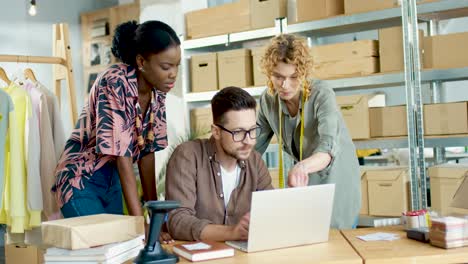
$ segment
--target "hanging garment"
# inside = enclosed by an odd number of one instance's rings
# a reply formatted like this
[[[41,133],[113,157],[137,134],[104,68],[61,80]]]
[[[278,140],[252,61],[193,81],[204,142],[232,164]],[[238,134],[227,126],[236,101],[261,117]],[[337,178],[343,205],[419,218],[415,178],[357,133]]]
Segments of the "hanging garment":
[[[38,191],[37,187],[33,189],[28,189],[28,201],[33,197],[37,199],[41,198],[43,209],[43,220],[48,220],[53,215],[57,213],[59,209],[50,189],[54,182],[54,172],[56,165],[56,160],[53,137],[52,126],[48,109],[47,96],[42,90],[38,88],[38,85],[30,81],[26,81],[22,87],[30,94],[34,111],[39,118],[39,122],[40,150],[40,175],[41,197],[38,197]],[[28,188],[32,185],[28,183]]]
[[[66,140],[65,135],[60,109],[56,95],[48,89],[45,86],[38,82],[36,85],[37,88],[46,95],[46,100],[49,113],[49,119],[51,124],[53,141],[55,152],[55,164],[57,164],[64,149]]]
[[[23,233],[25,229],[29,229],[33,227],[40,226],[40,215],[41,211],[30,207],[27,203],[27,184],[28,180],[27,175],[28,153],[25,151],[34,151],[34,149],[26,146],[26,142],[38,142],[38,137],[35,138],[34,133],[28,133],[34,130],[32,125],[38,120],[34,120],[34,113],[33,115],[31,100],[27,92],[12,82],[4,91],[10,95],[14,105],[14,111],[10,112],[10,125],[8,133],[6,149],[7,167],[5,175],[5,186],[3,194],[4,198],[3,206],[0,212],[0,222],[11,226],[11,233]],[[36,167],[36,171],[40,170]],[[35,131],[38,132],[38,127]]]
[[[40,98],[40,92],[38,91],[29,83],[27,90],[25,82],[21,87],[28,93],[32,107],[31,108],[30,116],[26,119],[25,143],[26,163],[27,178],[26,183],[26,196],[27,208],[31,212],[30,217],[30,223],[26,223],[26,227],[35,226],[34,223],[41,223],[41,212],[43,208],[42,197],[42,192],[40,170],[40,155],[41,151],[39,118]]]
[[[5,146],[6,144],[7,133],[9,125],[9,118],[10,112],[14,111],[13,103],[10,97],[7,93],[0,89],[0,192],[3,193],[4,187],[5,170],[6,154]],[[0,208],[2,208],[3,202],[3,195],[0,195]]]

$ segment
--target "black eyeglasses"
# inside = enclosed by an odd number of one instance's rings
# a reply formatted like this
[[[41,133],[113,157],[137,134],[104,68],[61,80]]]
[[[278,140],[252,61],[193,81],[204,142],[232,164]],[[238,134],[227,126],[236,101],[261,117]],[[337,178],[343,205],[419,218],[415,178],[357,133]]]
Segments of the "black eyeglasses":
[[[251,139],[256,139],[256,137],[260,134],[261,130],[261,127],[257,125],[257,126],[249,130],[239,130],[233,131],[229,130],[222,126],[218,124],[214,124],[218,127],[227,132],[231,134],[234,142],[239,142],[244,141],[247,135],[248,134]]]

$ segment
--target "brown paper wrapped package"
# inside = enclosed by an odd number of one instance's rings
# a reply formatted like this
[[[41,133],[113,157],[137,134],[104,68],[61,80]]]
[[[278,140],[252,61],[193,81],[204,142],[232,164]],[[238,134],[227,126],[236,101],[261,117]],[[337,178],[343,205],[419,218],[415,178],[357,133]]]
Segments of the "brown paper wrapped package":
[[[44,244],[61,248],[70,249],[82,249],[111,243],[120,242],[132,239],[140,235],[144,234],[144,217],[105,214],[88,216],[64,219],[46,222],[42,223],[42,236]]]

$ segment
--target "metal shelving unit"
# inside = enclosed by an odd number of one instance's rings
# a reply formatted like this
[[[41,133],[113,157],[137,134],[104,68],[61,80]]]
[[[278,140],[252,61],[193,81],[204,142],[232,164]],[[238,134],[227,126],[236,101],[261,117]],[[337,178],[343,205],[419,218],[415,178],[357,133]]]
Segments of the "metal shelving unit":
[[[358,14],[338,16],[314,21],[292,24],[285,26],[283,32],[294,33],[313,33],[318,36],[336,34],[349,33],[392,26],[401,25],[401,8],[388,9]],[[213,46],[250,40],[255,40],[272,37],[280,32],[278,27],[268,28],[229,34],[183,41],[183,49],[188,50],[202,48]],[[420,19],[449,18],[459,17],[468,15],[468,0],[442,0],[439,2],[427,3],[418,5],[418,13]]]
[[[386,148],[408,148],[408,137],[388,137],[386,138],[375,138],[363,140],[355,140],[354,142],[357,149],[363,149]],[[425,143],[425,147],[431,148],[440,147],[468,146],[468,134],[461,135],[441,136],[425,136],[424,139]]]
[[[403,72],[397,72],[395,73],[379,73],[366,76],[326,80],[321,81],[323,84],[333,89],[338,90],[360,89],[371,88],[386,87],[401,86],[405,85],[405,78]],[[441,69],[429,69],[421,71],[421,83],[431,83],[435,81],[445,82],[448,81],[453,81],[468,80],[468,66],[463,68]]]
[[[218,91],[210,91],[208,92],[188,93],[186,94],[184,98],[187,103],[194,102],[199,102],[210,101],[212,98],[217,92]],[[245,90],[255,97],[260,96],[266,88],[266,86],[258,86],[260,87],[256,87],[242,88]]]
[[[372,30],[399,25],[403,24],[405,49],[405,72],[375,74],[367,76],[326,80],[322,80],[323,84],[337,91],[342,90],[360,90],[370,88],[402,86],[406,86],[409,123],[408,137],[382,138],[355,141],[356,148],[360,149],[373,148],[410,148],[410,163],[412,208],[417,209],[426,206],[425,187],[426,183],[424,158],[422,151],[424,147],[468,146],[468,135],[440,136],[423,136],[421,95],[420,84],[430,84],[433,89],[433,96],[438,97],[438,90],[441,82],[451,81],[468,80],[468,68],[438,69],[421,70],[419,63],[419,50],[414,44],[418,40],[416,35],[410,32],[416,32],[417,22],[427,22],[432,25],[434,20],[468,16],[468,0],[442,0],[435,2],[416,5],[417,0],[404,0],[402,7],[351,15],[343,15],[320,20],[287,25],[287,19],[278,20],[275,27],[184,41],[182,45],[184,58],[188,60],[188,55],[203,51],[222,48],[226,46],[240,44],[245,41],[258,40],[272,37],[281,32],[301,34],[311,34],[315,37]],[[186,65],[183,70],[184,75],[184,100],[186,104],[209,101],[216,92],[188,93],[188,69]],[[254,96],[259,96],[267,87],[245,88]],[[277,151],[278,145],[270,145],[267,151],[272,152]],[[413,30],[408,30],[410,25]]]
[[[374,74],[367,76],[354,77],[328,80],[321,80],[322,84],[337,91],[342,90],[365,89],[370,88],[401,86],[405,85],[404,75],[403,71],[398,73]],[[463,68],[439,69],[422,70],[421,75],[421,83],[425,83],[455,81],[468,80],[468,67]],[[209,101],[217,91],[208,91],[210,92],[186,93],[184,98],[187,103]],[[253,96],[258,97],[266,88],[266,86],[260,86],[254,87],[243,88]]]

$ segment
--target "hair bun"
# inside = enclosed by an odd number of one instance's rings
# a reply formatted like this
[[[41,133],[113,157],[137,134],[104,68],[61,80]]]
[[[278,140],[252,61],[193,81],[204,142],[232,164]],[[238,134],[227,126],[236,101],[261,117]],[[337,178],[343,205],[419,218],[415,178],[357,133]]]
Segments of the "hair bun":
[[[136,21],[128,21],[117,26],[115,30],[114,37],[113,36],[112,46],[111,50],[114,56],[121,61],[127,64],[133,65],[136,55],[135,44],[134,46],[135,40],[135,34],[137,29],[139,25]]]

